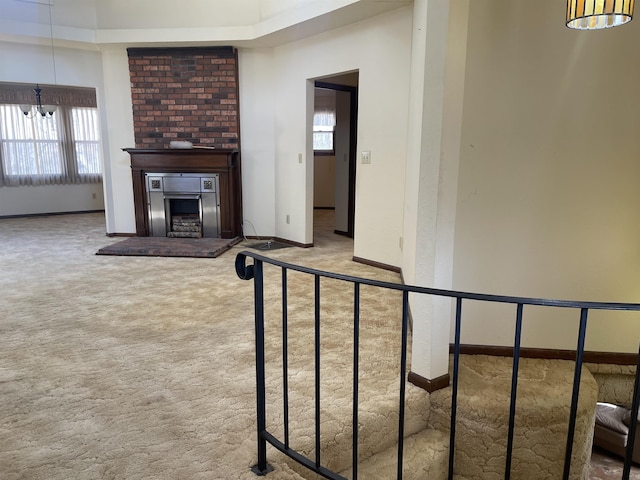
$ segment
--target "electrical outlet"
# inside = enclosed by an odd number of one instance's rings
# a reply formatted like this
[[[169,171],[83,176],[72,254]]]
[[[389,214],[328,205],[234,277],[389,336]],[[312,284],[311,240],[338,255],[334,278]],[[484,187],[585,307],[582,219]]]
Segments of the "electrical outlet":
[[[302,153],[299,153],[298,156],[298,163],[302,164],[302,160],[303,158]]]
[[[369,151],[362,151],[361,154],[361,163],[364,164],[370,164],[371,162],[371,152]]]
[[[92,199],[96,200],[95,199],[97,198],[96,193],[92,193]]]
[[[290,216],[288,213],[286,216],[286,223],[289,224],[290,224]]]

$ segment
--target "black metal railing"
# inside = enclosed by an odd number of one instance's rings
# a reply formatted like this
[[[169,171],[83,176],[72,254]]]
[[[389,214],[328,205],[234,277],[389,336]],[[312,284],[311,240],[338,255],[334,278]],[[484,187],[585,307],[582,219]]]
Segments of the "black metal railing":
[[[405,285],[328,272],[275,260],[252,252],[243,251],[237,255],[235,265],[238,276],[245,280],[254,280],[257,401],[257,463],[251,470],[258,475],[265,475],[272,470],[266,459],[267,443],[314,472],[330,480],[348,480],[342,476],[324,467],[321,456],[320,337],[320,278],[334,279],[353,285],[353,323],[354,327],[352,441],[352,480],[358,479],[358,426],[359,382],[360,286],[365,285],[402,292],[400,374],[398,417],[398,458],[397,479],[401,480],[403,475],[403,442],[404,436],[409,313],[409,293],[455,299],[455,334],[451,383],[452,393],[449,450],[448,480],[453,480],[460,349],[460,334],[462,327],[462,308],[464,300],[516,305],[510,408],[505,466],[505,480],[510,478],[514,432],[523,312],[525,306],[557,307],[581,311],[575,359],[575,368],[565,453],[563,480],[569,479],[588,315],[591,310],[621,311],[640,311],[640,304],[624,303],[583,302],[480,294]],[[288,388],[287,275],[288,271],[300,272],[314,277],[314,330],[315,394],[315,458],[308,458],[291,448],[289,436],[289,398]],[[283,400],[284,439],[280,439],[267,430],[266,411],[264,275],[264,263],[280,268],[282,272],[282,286]],[[629,479],[637,422],[631,422],[623,471],[623,480]],[[640,353],[639,349],[630,418],[637,418],[640,404]],[[247,264],[247,258],[251,258],[254,264]]]

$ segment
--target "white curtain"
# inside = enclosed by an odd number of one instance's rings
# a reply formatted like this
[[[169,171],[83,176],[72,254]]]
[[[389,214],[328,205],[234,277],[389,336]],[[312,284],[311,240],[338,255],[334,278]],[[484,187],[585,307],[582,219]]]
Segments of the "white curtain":
[[[71,112],[72,129],[74,144],[74,152],[76,159],[77,170],[79,175],[101,175],[100,163],[98,160],[100,157],[99,145],[100,146],[98,119],[96,109],[86,108],[73,108]]]
[[[335,91],[317,88],[314,101],[313,138],[314,150],[319,151],[334,151],[333,138],[336,122],[336,98]]]
[[[317,88],[314,100],[314,127],[335,127],[336,103],[336,98],[335,91],[326,89]]]
[[[0,186],[34,185],[80,183],[93,183],[101,181],[97,112],[95,108],[59,107],[53,116],[43,117],[39,114],[25,116],[17,105],[0,105]]]

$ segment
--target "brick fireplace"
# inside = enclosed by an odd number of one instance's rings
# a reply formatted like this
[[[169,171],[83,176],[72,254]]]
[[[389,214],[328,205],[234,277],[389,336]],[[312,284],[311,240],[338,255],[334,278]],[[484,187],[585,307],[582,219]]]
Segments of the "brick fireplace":
[[[237,50],[231,47],[197,47],[193,48],[129,48],[128,52],[134,124],[135,144],[137,148],[167,148],[172,141],[188,141],[194,144],[226,149],[235,149],[239,147],[238,71]]]
[[[196,47],[192,48],[128,48],[135,141],[135,148],[125,148],[131,158],[137,236],[196,237],[203,236],[229,238],[241,236],[241,205],[240,140],[238,94],[238,62],[236,49],[232,47]],[[196,148],[184,149],[170,149],[171,142],[190,142]],[[176,185],[183,185],[187,190],[180,190]]]

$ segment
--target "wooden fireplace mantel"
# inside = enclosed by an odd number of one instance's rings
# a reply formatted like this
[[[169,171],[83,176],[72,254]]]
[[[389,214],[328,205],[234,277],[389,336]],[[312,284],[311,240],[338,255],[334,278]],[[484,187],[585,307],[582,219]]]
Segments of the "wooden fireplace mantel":
[[[241,235],[242,211],[240,157],[237,149],[208,149],[204,148],[182,149],[154,149],[124,148],[131,158],[136,227],[136,236],[149,236],[149,225],[147,211],[147,194],[145,180],[145,173],[219,173],[220,201],[220,230],[222,238],[233,238]]]

